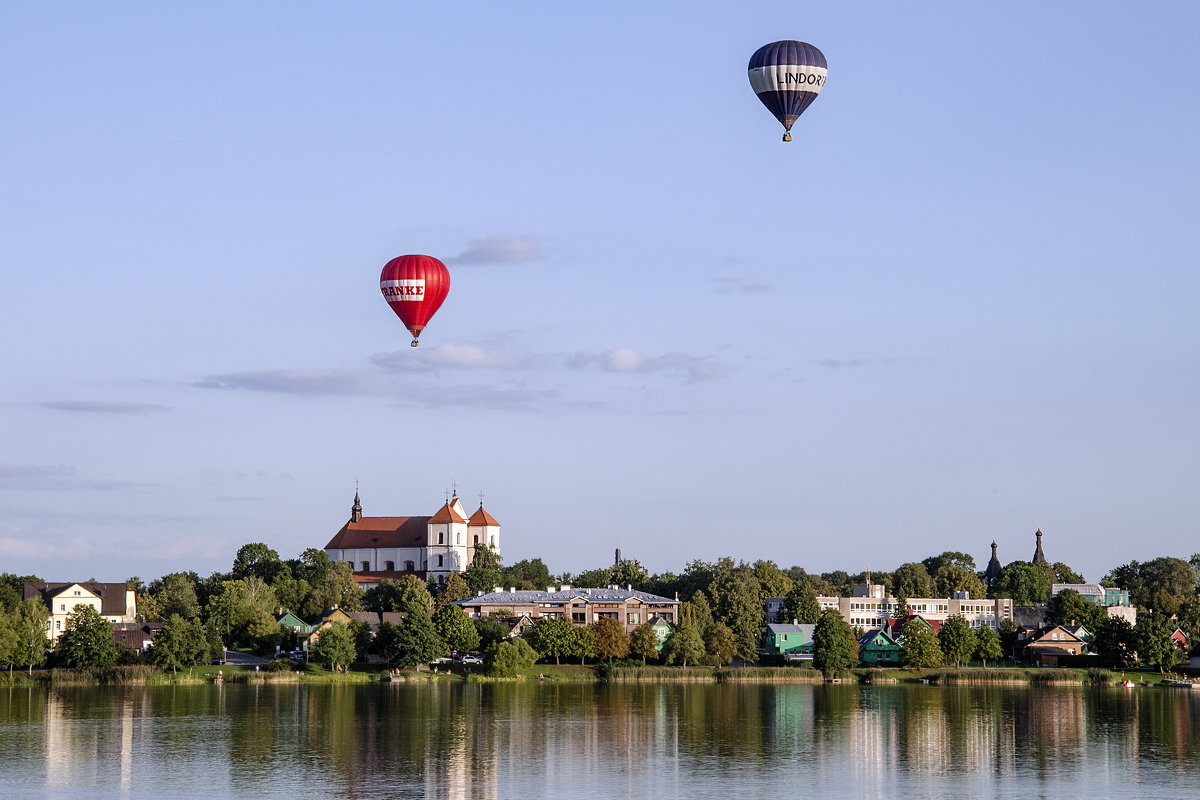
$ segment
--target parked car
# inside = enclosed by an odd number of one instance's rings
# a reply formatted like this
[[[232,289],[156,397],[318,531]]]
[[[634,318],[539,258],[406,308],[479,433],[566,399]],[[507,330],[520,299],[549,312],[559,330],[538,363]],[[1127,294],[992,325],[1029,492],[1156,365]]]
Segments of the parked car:
[[[449,657],[444,656],[435,659],[431,661],[431,665],[439,666],[446,665],[453,663],[453,659]]]
[[[467,665],[483,665],[483,660],[481,656],[471,654],[473,655],[467,655],[462,658],[462,664]]]

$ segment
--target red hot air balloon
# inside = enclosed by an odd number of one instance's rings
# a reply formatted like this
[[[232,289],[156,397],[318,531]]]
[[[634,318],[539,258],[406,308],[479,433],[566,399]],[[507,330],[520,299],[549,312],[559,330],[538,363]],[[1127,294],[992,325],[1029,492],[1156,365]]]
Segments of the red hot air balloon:
[[[418,337],[425,326],[442,304],[448,294],[450,283],[449,273],[444,264],[436,258],[424,255],[404,255],[391,260],[383,268],[380,279],[380,289],[385,299],[413,336],[411,347],[418,347]]]

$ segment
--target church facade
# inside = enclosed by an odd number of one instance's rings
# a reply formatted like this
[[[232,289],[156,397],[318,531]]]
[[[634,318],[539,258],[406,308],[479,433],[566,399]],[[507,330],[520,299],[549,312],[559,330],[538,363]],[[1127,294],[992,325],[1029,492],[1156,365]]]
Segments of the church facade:
[[[465,571],[472,563],[477,548],[489,546],[500,555],[500,523],[483,508],[482,502],[477,510],[468,516],[456,494],[431,516],[369,517],[363,515],[359,495],[356,491],[349,521],[338,531],[324,548],[332,561],[348,561],[360,585],[412,575],[441,585],[451,573]]]

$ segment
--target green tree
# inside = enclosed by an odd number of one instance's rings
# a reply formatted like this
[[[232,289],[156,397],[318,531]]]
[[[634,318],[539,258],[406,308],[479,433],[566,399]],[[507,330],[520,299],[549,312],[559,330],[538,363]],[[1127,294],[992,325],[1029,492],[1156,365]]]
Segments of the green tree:
[[[336,607],[347,612],[363,610],[363,589],[354,581],[351,565],[343,561],[329,562],[324,570],[313,569],[313,573],[320,572],[320,579],[305,578],[312,587],[312,591],[299,613],[307,618],[319,617],[326,610]]]
[[[1095,632],[1091,644],[1092,650],[1098,654],[1108,666],[1118,669],[1126,669],[1133,665],[1136,659],[1138,643],[1136,633],[1127,620],[1119,617],[1108,617]]]
[[[352,664],[357,654],[354,635],[349,625],[339,622],[335,622],[320,631],[319,639],[310,649],[310,657],[319,663],[325,664],[333,671],[343,670]]]
[[[612,584],[622,587],[631,586],[636,590],[641,590],[649,579],[649,571],[634,559],[622,559],[619,563],[615,564],[610,571],[610,579]]]
[[[819,618],[813,633],[813,665],[827,678],[836,676],[856,665],[858,660],[857,642],[849,625],[837,609],[827,609]]]
[[[384,580],[366,592],[364,598],[365,605],[369,610],[379,612],[398,612],[430,614],[435,604],[433,598],[423,581],[412,575],[406,575],[398,580]]]
[[[253,621],[258,623],[258,631],[261,632],[264,618],[270,617],[277,606],[276,598],[272,589],[256,576],[252,575],[243,580],[223,581],[220,592],[211,598],[206,609],[207,619],[227,643],[249,636],[248,629]]]
[[[472,619],[473,624],[479,636],[480,642],[478,648],[486,651],[493,645],[506,639],[510,632],[509,628],[491,616]]]
[[[1200,642],[1200,604],[1200,599],[1194,596],[1184,600],[1179,606],[1177,613],[1178,624],[1188,637],[1191,642]]]
[[[41,579],[35,575],[20,576],[9,573],[0,573],[0,614],[5,611],[14,612],[23,601],[25,582],[42,583]]]
[[[1071,584],[1081,584],[1085,583],[1084,579],[1081,574],[1077,573],[1067,565],[1061,562],[1055,562],[1050,566],[1054,574],[1056,583]]]
[[[473,559],[464,574],[464,579],[473,596],[490,592],[502,582],[502,570],[499,556],[490,545],[484,544],[476,547]]]
[[[450,604],[443,606],[436,611],[432,619],[433,628],[440,638],[453,650],[461,653],[470,652],[478,648],[480,644],[480,636],[470,618],[460,606]]]
[[[189,620],[198,620],[201,615],[201,608],[196,589],[196,573],[171,573],[150,584],[149,592],[157,606],[157,613],[165,619],[175,613]]]
[[[815,624],[819,619],[821,612],[816,594],[808,583],[803,584],[795,584],[790,592],[786,596],[786,613],[789,620],[794,620],[801,624]]]
[[[661,652],[664,662],[669,665],[677,664],[683,667],[687,666],[688,662],[697,663],[704,657],[705,649],[704,643],[699,633],[693,626],[686,624],[681,624],[672,631],[665,641]]]
[[[610,660],[623,658],[628,655],[630,643],[629,638],[619,621],[609,618],[602,618],[591,626],[595,634],[598,657],[604,660]]]
[[[410,612],[406,615],[397,632],[396,640],[389,652],[389,664],[395,667],[406,668],[426,664],[448,652],[449,648],[445,641],[438,635],[431,620],[426,614]]]
[[[976,634],[967,620],[958,614],[949,617],[942,623],[941,628],[936,637],[944,658],[948,661],[952,661],[956,667],[960,667],[963,661],[969,661],[976,650],[978,644]]]
[[[794,581],[774,562],[767,560],[758,560],[752,566],[753,573],[759,584],[763,598],[786,598],[795,587]]]
[[[150,655],[151,661],[162,670],[170,669],[175,674],[179,668],[189,668],[203,663],[207,660],[210,648],[202,625],[198,622],[190,622],[178,614],[171,614],[155,637]]]
[[[14,661],[17,649],[19,636],[17,614],[9,613],[4,610],[0,610],[0,663],[9,665],[10,680]]]
[[[1181,653],[1174,640],[1170,638],[1175,628],[1170,618],[1160,612],[1143,612],[1138,615],[1136,624],[1133,629],[1136,640],[1138,659],[1141,663],[1159,668],[1160,672],[1170,670],[1180,659]]]
[[[713,621],[713,614],[709,600],[703,591],[698,590],[692,595],[690,600],[681,604],[680,615],[680,623],[692,626],[701,637]]]
[[[1052,597],[1048,600],[1046,617],[1047,621],[1059,624],[1078,624],[1083,626],[1094,633],[1107,617],[1105,609],[1101,606],[1086,600],[1075,590],[1065,589]]]
[[[1013,655],[1017,639],[1018,631],[1018,627],[1014,621],[1006,618],[999,621],[997,625],[997,633],[1000,639],[1002,649],[1004,654],[1009,656]]]
[[[282,573],[287,569],[276,551],[263,543],[249,543],[241,547],[236,554],[231,573],[231,577],[236,580],[242,580],[251,576],[256,576],[265,583],[270,584]]]
[[[39,666],[45,662],[48,643],[47,638],[47,622],[50,616],[49,610],[39,598],[33,597],[18,604],[13,615],[16,638],[13,651],[13,662],[18,666],[26,667],[31,677],[33,666]]]
[[[442,586],[439,598],[439,603],[448,604],[467,599],[471,596],[471,592],[465,580],[460,573],[454,572],[447,577],[446,581]]]
[[[556,664],[560,663],[560,657],[569,654],[575,637],[575,627],[566,617],[540,618],[524,635],[529,644],[543,657],[553,657]]]
[[[713,602],[714,617],[732,630],[737,640],[738,654],[745,661],[756,661],[759,646],[765,634],[765,602],[759,582],[752,569],[744,563],[736,563],[731,558],[722,558],[717,562],[710,591]]]
[[[924,563],[904,563],[893,572],[893,587],[896,595],[908,598],[929,598],[937,596],[936,586]]]
[[[980,659],[986,669],[988,660],[1000,660],[1003,656],[1000,638],[998,633],[990,627],[984,626],[979,629],[976,635],[976,647],[975,656]]]
[[[631,642],[630,649],[632,654],[641,658],[644,667],[648,658],[658,658],[658,638],[654,627],[645,623],[636,627],[630,637]]]
[[[570,581],[571,585],[578,588],[603,588],[612,584],[612,571],[611,567],[603,567],[595,569],[586,570],[573,576]]]
[[[901,641],[901,663],[911,668],[925,668],[936,667],[943,662],[944,656],[937,637],[930,626],[922,620],[915,619],[905,624],[900,637]]]
[[[485,663],[489,675],[496,677],[516,677],[533,666],[538,658],[537,654],[531,646],[521,638],[496,643],[486,654]]]
[[[934,576],[945,566],[953,566],[973,573],[976,569],[976,564],[974,558],[968,554],[955,551],[947,551],[938,555],[923,559],[922,563],[929,575]]]
[[[71,668],[104,670],[112,668],[116,664],[118,653],[111,626],[93,606],[77,605],[68,617],[62,633],[55,648],[57,660]]]
[[[980,599],[986,597],[986,588],[976,572],[965,568],[957,564],[946,564],[938,568],[934,576],[936,597],[952,598],[956,592],[968,592],[971,599]]]
[[[502,570],[501,585],[527,590],[543,590],[555,583],[546,565],[540,558],[522,560]]]
[[[714,666],[721,667],[731,663],[737,652],[737,641],[732,631],[722,623],[714,622],[709,628],[704,637],[705,649],[705,657],[708,663]]]
[[[585,627],[575,627],[570,645],[570,652],[563,654],[572,657],[578,657],[582,666],[588,658],[596,658],[598,653],[598,641],[593,627],[587,626]]]
[[[1035,564],[1024,561],[1015,561],[1003,567],[993,584],[992,591],[994,598],[1011,598],[1014,606],[1029,606],[1048,602],[1050,590],[1055,578],[1052,568],[1046,564]]]

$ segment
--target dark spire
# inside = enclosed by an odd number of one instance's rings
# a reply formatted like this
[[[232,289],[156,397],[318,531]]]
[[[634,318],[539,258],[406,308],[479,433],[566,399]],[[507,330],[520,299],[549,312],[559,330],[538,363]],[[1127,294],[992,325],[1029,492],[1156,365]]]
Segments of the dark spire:
[[[357,488],[356,486],[356,491],[352,507],[351,522],[357,522],[361,521],[362,515],[362,509]]]
[[[1043,551],[1041,542],[1043,534],[1039,527],[1036,532],[1036,538],[1037,542],[1035,552],[1031,563],[1048,563]]]
[[[991,546],[992,550],[991,558],[986,568],[984,576],[989,595],[991,594],[993,583],[1000,573],[1002,568],[997,555],[997,544],[994,539]]]

